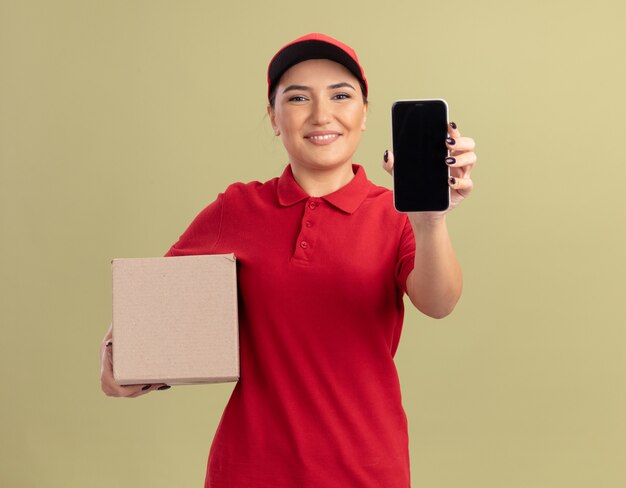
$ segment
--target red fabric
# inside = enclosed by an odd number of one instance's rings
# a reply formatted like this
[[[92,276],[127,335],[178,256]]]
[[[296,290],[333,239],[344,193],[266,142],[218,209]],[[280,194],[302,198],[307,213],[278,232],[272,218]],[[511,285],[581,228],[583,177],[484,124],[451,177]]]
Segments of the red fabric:
[[[407,275],[412,270],[415,247],[413,233],[406,215],[394,211],[391,191],[368,182],[364,169],[354,164],[355,178],[340,190],[320,198],[309,197],[295,182],[289,165],[281,176],[265,183],[233,184],[197,216],[167,255],[234,253],[238,261],[241,375],[226,406],[210,450],[205,487],[218,488],[406,488],[410,486],[407,418],[401,403],[400,386],[393,358],[400,338],[404,313],[402,299]]]
[[[356,53],[351,47],[340,41],[322,33],[311,33],[298,38],[282,47],[273,57],[270,61],[267,72],[268,92],[268,98],[270,97],[274,84],[278,82],[284,71],[295,64],[308,59],[329,59],[340,63],[347,67],[364,85],[366,98],[368,93],[368,83],[363,68],[360,64]],[[331,52],[321,46],[332,46]],[[341,55],[337,56],[336,52],[340,51]]]

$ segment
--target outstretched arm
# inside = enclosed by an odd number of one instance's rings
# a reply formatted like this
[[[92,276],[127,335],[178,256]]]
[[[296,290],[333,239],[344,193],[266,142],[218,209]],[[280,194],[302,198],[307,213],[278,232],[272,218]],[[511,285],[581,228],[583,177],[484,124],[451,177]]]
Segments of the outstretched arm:
[[[453,209],[471,193],[473,186],[470,174],[476,162],[475,144],[473,139],[461,136],[455,124],[450,122],[446,144],[451,155],[441,162],[450,166],[450,178],[448,182],[451,189],[451,199],[449,208],[442,212],[409,212],[408,216],[414,233],[416,247],[414,268],[407,277],[406,288],[408,296],[417,309],[429,316],[440,319],[451,313],[460,297],[462,289],[462,273],[449,236],[446,221],[446,214]],[[390,174],[393,170],[393,154],[386,151],[383,166]]]

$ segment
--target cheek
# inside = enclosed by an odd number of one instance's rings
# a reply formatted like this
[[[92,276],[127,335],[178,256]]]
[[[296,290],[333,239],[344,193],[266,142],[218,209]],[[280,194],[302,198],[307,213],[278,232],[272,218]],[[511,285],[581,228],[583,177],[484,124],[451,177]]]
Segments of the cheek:
[[[296,130],[296,125],[291,120],[283,118],[279,123],[278,127],[279,127],[284,142],[294,137]]]
[[[282,133],[287,134],[292,133],[297,130],[301,125],[302,114],[295,110],[280,110],[276,112],[275,121],[276,124],[280,129]]]
[[[362,132],[360,128],[354,128],[356,129],[352,131],[352,135],[350,139],[351,142],[351,146],[356,150],[360,143]]]
[[[356,129],[360,130],[363,126],[365,121],[365,116],[362,107],[356,106],[350,110],[350,112],[346,114],[346,124],[352,129]]]

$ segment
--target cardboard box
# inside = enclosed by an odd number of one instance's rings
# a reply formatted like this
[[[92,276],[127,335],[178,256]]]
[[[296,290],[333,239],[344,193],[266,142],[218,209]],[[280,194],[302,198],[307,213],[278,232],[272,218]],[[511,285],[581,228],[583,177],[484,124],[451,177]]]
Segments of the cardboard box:
[[[236,275],[236,260],[234,254],[172,257],[113,259],[112,264],[113,302],[113,369],[115,381],[120,385],[157,383],[176,384],[189,384],[237,381],[240,373]]]

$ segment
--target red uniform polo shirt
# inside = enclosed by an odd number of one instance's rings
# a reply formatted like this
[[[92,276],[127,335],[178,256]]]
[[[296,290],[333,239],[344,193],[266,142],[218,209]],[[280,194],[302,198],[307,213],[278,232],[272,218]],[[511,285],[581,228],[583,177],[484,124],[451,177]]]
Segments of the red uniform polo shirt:
[[[295,181],[289,165],[280,177],[263,183],[233,184],[198,215],[166,255],[235,253],[238,264],[239,310],[241,376],[234,389],[219,424],[209,454],[205,488],[406,488],[410,486],[408,432],[394,357],[401,334],[406,277],[413,267],[415,247],[412,229],[405,214],[394,211],[391,190],[371,184],[361,166],[353,165],[355,177],[343,188],[322,197],[309,197]]]

